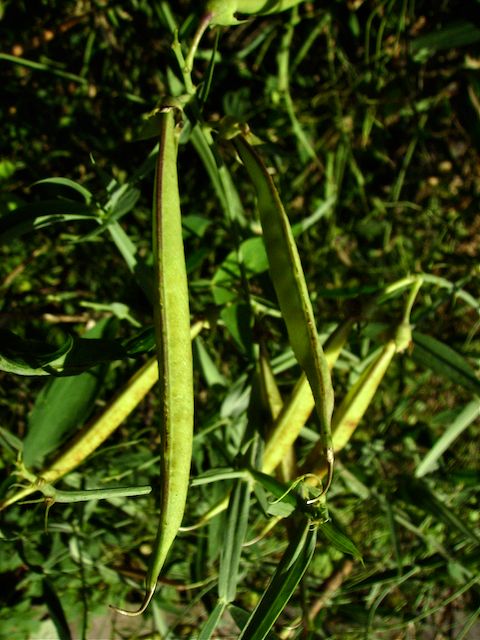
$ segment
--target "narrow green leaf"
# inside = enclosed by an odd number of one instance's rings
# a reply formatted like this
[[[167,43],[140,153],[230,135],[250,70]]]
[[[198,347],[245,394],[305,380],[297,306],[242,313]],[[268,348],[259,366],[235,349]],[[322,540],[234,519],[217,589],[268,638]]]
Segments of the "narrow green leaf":
[[[6,243],[12,239],[33,231],[56,224],[81,220],[88,220],[92,222],[96,222],[96,213],[95,209],[86,204],[70,200],[50,200],[24,205],[0,217],[0,243]]]
[[[461,433],[473,423],[480,415],[480,397],[476,396],[463,410],[459,411],[457,416],[439,439],[425,456],[415,471],[415,477],[420,478],[432,471],[436,466],[437,461]]]
[[[198,635],[197,640],[210,640],[218,625],[224,612],[227,605],[224,601],[218,601],[215,607],[209,616],[205,624]]]
[[[236,290],[240,288],[241,278],[241,272],[236,251],[229,253],[218,268],[211,281],[214,299],[217,304],[222,304],[237,299]],[[242,257],[242,267],[247,278],[266,272],[269,265],[263,237],[252,237],[243,241],[240,245],[239,251]],[[292,232],[294,237],[301,235],[319,220],[332,205],[332,200],[326,200],[313,214],[302,221],[292,226]]]
[[[13,434],[6,429],[0,426],[0,440],[2,440],[4,444],[14,451],[21,452],[23,447],[22,441]]]
[[[321,535],[337,549],[343,553],[348,554],[359,560],[363,563],[362,555],[359,550],[350,538],[336,525],[331,520],[320,525],[318,530],[320,535]]]
[[[293,594],[298,584],[305,573],[314,554],[317,536],[317,527],[312,527],[309,521],[305,520],[298,526],[296,534],[289,544],[268,586],[239,636],[239,640],[262,640],[266,637]]]
[[[250,504],[250,492],[251,490],[249,482],[238,482],[235,487],[230,498],[229,506],[227,514],[227,523],[221,557],[218,585],[218,594],[220,599],[225,603],[232,602],[235,598],[237,586],[239,578],[239,567],[242,548],[245,539],[248,523],[248,516]]]
[[[480,536],[466,524],[465,519],[457,516],[452,509],[447,506],[442,500],[438,499],[434,493],[429,487],[425,481],[405,478],[405,484],[409,492],[412,502],[415,506],[422,507],[426,512],[431,514],[446,525],[449,529],[454,529],[461,533],[476,545],[480,544]]]
[[[442,342],[430,336],[414,331],[413,336],[414,348],[412,354],[413,359],[423,366],[446,378],[455,384],[458,384],[477,395],[480,395],[480,381],[475,372],[463,356]]]
[[[0,330],[0,370],[21,375],[41,376],[48,375],[75,375],[96,365],[127,357],[127,352],[120,342],[115,340],[78,338],[68,336],[63,345],[58,348],[43,342],[27,339],[23,339],[10,331]]]
[[[213,188],[218,198],[226,218],[229,222],[236,220],[242,227],[246,226],[246,222],[243,207],[234,182],[226,166],[216,152],[212,136],[208,129],[196,124],[193,128],[191,134],[191,141],[201,160],[206,170]]]
[[[199,368],[204,379],[208,387],[211,387],[217,385],[226,386],[227,382],[225,377],[220,372],[208,352],[202,339],[198,336],[193,343],[193,349],[194,365]]]
[[[438,51],[446,49],[450,49],[469,45],[474,43],[480,41],[480,29],[474,22],[462,21],[458,21],[442,27],[442,28],[417,37],[412,41],[411,46],[412,51],[415,56],[422,54],[422,57],[432,55]]]
[[[83,186],[77,183],[70,179],[62,177],[53,177],[45,179],[34,182],[33,186],[39,185],[50,184],[62,186],[66,187],[80,194],[88,205],[91,201],[92,197],[92,193],[87,189]]]
[[[48,608],[49,613],[57,632],[59,640],[71,640],[71,634],[65,613],[60,600],[52,584],[48,578],[44,577],[42,580],[42,597]]]
[[[201,238],[205,235],[206,230],[212,225],[212,221],[203,216],[193,214],[187,215],[182,218],[182,228],[185,236],[190,236],[192,235],[196,237]]]
[[[243,303],[234,303],[223,308],[220,315],[236,344],[244,354],[251,355],[253,346],[252,325],[252,320],[250,310],[247,304]]]
[[[237,625],[238,629],[240,630],[245,627],[250,616],[249,612],[233,604],[228,605],[228,610],[231,616]],[[280,636],[279,636],[271,631],[266,635],[266,640],[280,640]]]
[[[40,392],[33,408],[28,418],[28,430],[23,445],[23,461],[28,469],[42,463],[46,455],[55,450],[72,432],[83,424],[91,413],[94,407],[94,402],[103,383],[107,370],[106,366],[100,366],[76,376],[50,379]],[[104,319],[85,335],[89,338],[94,338],[110,335],[114,324],[110,319]]]
[[[107,223],[118,220],[132,210],[138,201],[141,191],[129,183],[127,183],[120,186],[113,192],[105,206],[105,210],[107,214]]]
[[[138,355],[152,351],[155,347],[155,335],[153,326],[150,326],[143,329],[133,336],[122,343],[128,355],[132,357]]]
[[[294,509],[301,511],[308,510],[306,503],[299,495],[297,490],[289,484],[281,482],[272,476],[252,468],[248,470],[255,481],[274,496],[278,500],[280,500]]]

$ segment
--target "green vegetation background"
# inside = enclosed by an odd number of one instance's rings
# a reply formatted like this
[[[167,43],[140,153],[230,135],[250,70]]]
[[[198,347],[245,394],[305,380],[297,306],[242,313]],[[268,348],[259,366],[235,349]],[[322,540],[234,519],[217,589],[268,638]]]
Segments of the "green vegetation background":
[[[409,273],[424,272],[453,285],[424,287],[414,314],[415,327],[461,353],[478,374],[480,359],[478,334],[480,289],[479,250],[480,38],[479,3],[410,0],[330,1],[302,4],[290,44],[290,94],[284,90],[281,62],[290,12],[253,20],[221,32],[206,110],[213,125],[224,113],[245,119],[262,140],[293,225],[325,205],[325,215],[297,240],[322,331],[356,311],[358,298]],[[318,607],[306,638],[473,638],[479,610],[479,587],[461,590],[478,571],[478,419],[467,426],[419,486],[414,473],[435,442],[477,396],[446,374],[403,356],[394,362],[356,436],[339,458],[343,472],[330,497],[331,510],[363,555],[365,567],[327,546],[318,549],[307,578],[283,617],[278,632],[303,611]],[[180,42],[190,42],[200,11],[195,2],[5,0],[0,3],[0,175],[2,216],[23,204],[72,194],[54,185],[31,185],[44,177],[67,177],[85,186],[103,203],[143,164],[154,143],[135,140],[143,115],[181,82],[165,17],[168,4],[181,27]],[[135,598],[156,524],[153,499],[53,506],[44,532],[44,505],[15,506],[3,516],[0,532],[0,637],[67,637],[63,614],[76,637],[145,637],[156,632],[180,638],[194,637],[215,601],[208,587],[214,579],[222,522],[211,524],[206,533],[184,535],[175,547],[167,578],[151,614],[133,629],[107,611],[107,604]],[[89,224],[78,222],[38,230],[2,244],[0,268],[0,329],[59,345],[69,333],[80,335],[101,318],[117,317],[116,335],[126,338],[151,322],[151,307],[107,234],[93,235]],[[197,434],[194,472],[204,471],[229,448],[223,429],[240,430],[251,363],[249,351],[220,325],[203,340],[213,366],[196,363]],[[182,146],[179,158],[182,207],[192,226],[185,230],[193,318],[216,318],[220,309],[212,293],[212,279],[237,240],[224,216],[206,173],[191,144]],[[66,480],[66,487],[100,486],[107,480],[156,485],[157,417],[152,393],[100,453]],[[25,439],[33,405],[46,380],[0,372],[0,427],[17,438]],[[245,550],[238,604],[250,610],[276,564],[282,532]],[[150,258],[151,175],[135,183],[120,221],[147,263]],[[355,376],[355,368],[372,351],[377,335],[357,330],[334,377],[337,397],[341,397]],[[87,413],[98,410],[139,365],[123,360],[102,371],[98,398]],[[265,329],[283,393],[288,394],[299,371],[281,366],[286,339],[275,323]],[[209,485],[190,500],[185,520],[193,523],[225,489]],[[198,82],[204,78],[216,38],[212,31],[202,41],[192,77]],[[226,157],[249,216],[254,216],[253,193],[242,170]],[[3,442],[0,471],[7,484],[15,465],[16,449]],[[262,273],[250,283],[257,295],[274,300],[268,278]],[[399,319],[401,304],[383,306],[376,320],[385,324]],[[234,637],[232,622],[217,637]],[[299,446],[299,456],[308,448],[308,432]],[[477,306],[455,295],[461,288]],[[242,240],[252,235],[251,228],[240,230]]]

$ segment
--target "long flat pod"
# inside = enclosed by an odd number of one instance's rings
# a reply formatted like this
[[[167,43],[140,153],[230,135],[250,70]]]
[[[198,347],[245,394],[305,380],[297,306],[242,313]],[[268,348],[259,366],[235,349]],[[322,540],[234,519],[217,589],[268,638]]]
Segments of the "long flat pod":
[[[306,423],[315,406],[315,401],[313,397],[310,385],[304,373],[302,373],[293,390],[290,397],[284,405],[275,420],[263,453],[262,471],[266,473],[272,473],[285,457]],[[353,318],[345,321],[337,327],[324,344],[324,352],[330,372],[332,370],[355,322]],[[336,452],[334,433],[332,436],[334,448]],[[323,448],[321,441],[319,447]]]
[[[404,351],[411,342],[412,335],[410,323],[405,321],[398,325],[393,336],[384,346],[379,349],[371,361],[348,391],[342,402],[335,411],[332,422],[333,443],[335,452],[342,450],[348,443],[371,403],[396,353]],[[303,467],[304,472],[313,471],[315,475],[321,477],[326,473],[327,469],[318,465],[318,459],[322,452],[321,441],[311,451]],[[414,295],[419,288],[414,288]]]
[[[182,521],[188,489],[192,450],[194,409],[193,396],[193,373],[187,280],[182,232],[177,170],[177,146],[175,136],[174,106],[164,106],[158,113],[160,132],[159,150],[156,171],[153,213],[153,237],[155,284],[154,317],[162,413],[161,440],[161,475],[160,522],[146,580],[146,593],[143,603],[137,611],[117,610],[126,615],[138,615],[146,609],[155,591],[156,582]]]
[[[143,399],[158,380],[158,365],[156,357],[148,360],[126,383],[101,413],[86,424],[75,437],[71,439],[47,467],[35,475],[24,468],[20,468],[20,475],[31,484],[12,495],[0,501],[0,511],[27,497],[47,484],[53,484],[83,463],[124,421]],[[203,326],[203,321],[194,324],[191,328],[190,336],[192,340],[198,335]]]
[[[313,311],[300,259],[288,218],[275,185],[260,157],[242,134],[233,138],[233,143],[256,189],[258,198],[258,206],[271,277],[286,326],[292,349],[310,384],[320,422],[321,436],[329,474],[326,486],[326,491],[331,481],[334,459],[330,425],[333,408],[333,391],[329,369],[317,332]]]
[[[243,17],[247,16],[266,15],[284,11],[293,7],[305,0],[208,0],[205,7],[206,11],[205,21],[213,25],[233,26],[241,23],[239,16]]]

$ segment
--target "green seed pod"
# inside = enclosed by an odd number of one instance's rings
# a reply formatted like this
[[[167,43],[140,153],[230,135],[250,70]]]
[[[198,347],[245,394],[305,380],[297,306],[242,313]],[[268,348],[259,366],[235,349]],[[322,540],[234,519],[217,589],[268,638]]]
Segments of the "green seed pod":
[[[267,15],[287,10],[303,2],[305,0],[209,0],[206,5],[206,14],[211,16],[210,21],[210,25],[229,26],[236,25],[242,23],[241,16]]]

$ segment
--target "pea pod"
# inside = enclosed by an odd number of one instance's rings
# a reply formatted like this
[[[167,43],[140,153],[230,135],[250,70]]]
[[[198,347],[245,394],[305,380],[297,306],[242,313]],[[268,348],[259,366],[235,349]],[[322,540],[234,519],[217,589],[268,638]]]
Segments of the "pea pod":
[[[301,430],[306,423],[315,406],[310,386],[303,372],[294,388],[290,397],[280,409],[277,398],[275,411],[277,414],[273,421],[273,425],[266,442],[261,469],[263,474],[271,474],[283,460],[288,459],[289,451],[297,438]],[[329,368],[333,368],[344,346],[355,320],[348,319],[336,328],[325,343],[325,355]],[[201,518],[196,524],[186,530],[193,529],[203,526],[214,517],[225,510],[228,505],[228,495],[219,501],[207,512]]]
[[[19,475],[31,484],[21,489],[14,494],[0,501],[0,511],[24,499],[39,490],[45,485],[53,484],[85,461],[123,422],[143,399],[158,380],[158,366],[156,358],[151,358],[131,377],[100,415],[96,417],[84,426],[78,434],[70,440],[50,464],[37,475],[32,473],[27,469],[21,466],[19,470]],[[204,321],[199,321],[192,326],[190,336],[192,340],[198,335],[204,326]]]
[[[280,309],[286,325],[290,343],[298,362],[304,371],[310,385],[320,423],[320,435],[324,454],[329,471],[325,491],[327,491],[332,479],[334,458],[331,431],[331,420],[334,398],[329,368],[318,336],[312,307],[300,259],[288,218],[275,185],[260,157],[242,134],[231,139],[256,189],[258,200],[258,206],[271,279],[275,289]]]
[[[315,402],[306,375],[302,374],[295,386],[288,401],[283,406],[275,420],[274,425],[266,444],[263,456],[262,470],[266,473],[272,473],[285,457],[289,449],[291,448],[308,419],[315,406]],[[340,324],[330,336],[324,346],[324,352],[330,370],[332,369],[342,349],[356,320],[352,318]]]
[[[132,616],[141,614],[147,607],[155,591],[157,580],[168,553],[177,534],[183,517],[188,489],[192,451],[194,410],[193,395],[193,372],[189,312],[188,289],[182,233],[177,171],[177,148],[175,133],[174,107],[166,104],[159,112],[160,138],[156,171],[153,213],[153,236],[155,283],[154,316],[162,414],[161,439],[161,474],[160,521],[146,579],[146,592],[142,605],[135,611],[116,609],[122,614]]]
[[[210,15],[210,21],[211,25],[232,26],[241,22],[237,15],[266,15],[284,11],[297,5],[305,0],[209,0],[206,4],[206,15]]]
[[[335,452],[342,450],[350,440],[354,432],[368,408],[380,385],[396,353],[403,351],[411,341],[411,326],[403,322],[398,327],[393,337],[382,347],[378,351],[370,363],[365,368],[352,386],[339,406],[334,413],[332,423],[333,443]],[[316,475],[323,476],[326,471],[325,467],[318,468],[318,459],[322,452],[321,441],[311,451],[303,467],[303,471],[314,470]]]

